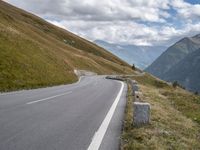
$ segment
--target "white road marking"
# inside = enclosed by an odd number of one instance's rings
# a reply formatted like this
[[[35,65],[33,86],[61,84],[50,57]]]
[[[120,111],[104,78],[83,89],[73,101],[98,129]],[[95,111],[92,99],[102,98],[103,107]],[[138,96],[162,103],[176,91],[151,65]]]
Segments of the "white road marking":
[[[72,93],[72,91],[71,91],[61,94],[49,97],[38,100],[29,102],[25,104],[33,104],[39,102],[48,100],[58,97]]]
[[[99,128],[97,132],[95,133],[93,138],[87,150],[98,150],[102,142],[104,136],[108,128],[110,122],[114,113],[118,103],[122,94],[124,86],[124,83],[122,81],[118,81],[121,83],[121,88],[117,96],[110,109],[102,123]]]

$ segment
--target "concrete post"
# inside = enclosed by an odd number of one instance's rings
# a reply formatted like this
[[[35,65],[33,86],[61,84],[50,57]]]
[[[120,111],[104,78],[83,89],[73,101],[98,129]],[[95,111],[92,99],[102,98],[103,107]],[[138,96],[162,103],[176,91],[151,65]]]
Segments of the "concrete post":
[[[137,103],[138,102],[142,100],[142,92],[136,91],[135,90],[134,99]]]
[[[134,126],[139,127],[142,125],[149,124],[150,122],[150,104],[148,103],[134,102],[133,106],[134,108],[134,112],[133,117],[134,115],[133,122]]]
[[[133,80],[131,80],[132,84],[137,84],[137,81]]]
[[[135,94],[135,92],[140,90],[139,89],[139,88],[137,84],[132,84],[132,92],[134,96]]]

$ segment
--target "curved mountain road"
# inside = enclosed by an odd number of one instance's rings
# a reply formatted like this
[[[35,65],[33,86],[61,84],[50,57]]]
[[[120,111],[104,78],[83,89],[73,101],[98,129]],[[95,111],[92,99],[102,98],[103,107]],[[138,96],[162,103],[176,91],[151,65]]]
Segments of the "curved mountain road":
[[[103,76],[90,76],[84,77],[78,83],[38,89],[6,93],[0,94],[0,150],[85,150],[90,149],[111,150],[115,150],[119,148],[121,130],[126,100],[126,92],[127,88],[125,84],[118,81],[110,80],[105,79]]]

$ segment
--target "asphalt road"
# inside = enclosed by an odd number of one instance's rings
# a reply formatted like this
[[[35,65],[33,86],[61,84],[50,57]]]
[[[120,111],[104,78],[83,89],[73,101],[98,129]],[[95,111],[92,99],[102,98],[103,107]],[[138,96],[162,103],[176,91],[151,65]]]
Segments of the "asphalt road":
[[[96,150],[94,149],[107,150],[115,150],[119,148],[120,141],[119,137],[121,132],[122,122],[125,105],[125,98],[127,89],[126,85],[117,81],[104,79],[102,76],[92,76],[90,77],[83,77],[80,82],[74,84],[57,86],[53,87],[7,93],[0,94],[0,150],[85,150],[89,149]]]

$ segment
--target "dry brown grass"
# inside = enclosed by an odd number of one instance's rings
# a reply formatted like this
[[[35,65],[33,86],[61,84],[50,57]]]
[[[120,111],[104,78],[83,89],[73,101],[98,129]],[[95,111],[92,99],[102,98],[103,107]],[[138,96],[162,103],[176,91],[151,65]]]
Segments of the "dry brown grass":
[[[126,110],[125,124],[122,136],[122,149],[125,150],[139,149],[166,150],[166,149],[185,150],[193,149],[195,150],[200,149],[200,126],[198,123],[198,119],[195,120],[193,119],[194,115],[200,116],[199,111],[195,112],[191,106],[195,106],[199,109],[198,101],[199,97],[194,95],[179,88],[175,89],[171,86],[163,82],[162,84],[160,80],[155,81],[156,79],[148,75],[141,77],[137,77],[133,78],[138,81],[140,85],[140,90],[144,93],[145,101],[151,104],[151,121],[150,125],[144,126],[140,128],[134,128],[132,125],[132,119],[133,115],[132,104],[131,96],[128,97],[128,102]],[[180,98],[183,101],[180,104]]]

